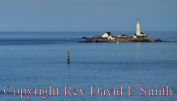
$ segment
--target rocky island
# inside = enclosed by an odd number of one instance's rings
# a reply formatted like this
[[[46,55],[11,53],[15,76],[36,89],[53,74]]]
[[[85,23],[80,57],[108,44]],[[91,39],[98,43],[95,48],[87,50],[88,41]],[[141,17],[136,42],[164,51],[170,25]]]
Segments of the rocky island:
[[[111,35],[111,32],[105,32],[104,34],[100,35],[94,36],[91,38],[83,37],[84,41],[81,42],[161,42],[161,39],[157,38],[158,39],[149,39],[147,35],[143,33],[141,33],[140,28],[140,23],[139,19],[137,19],[136,28],[136,32],[135,34],[131,36],[125,35]]]

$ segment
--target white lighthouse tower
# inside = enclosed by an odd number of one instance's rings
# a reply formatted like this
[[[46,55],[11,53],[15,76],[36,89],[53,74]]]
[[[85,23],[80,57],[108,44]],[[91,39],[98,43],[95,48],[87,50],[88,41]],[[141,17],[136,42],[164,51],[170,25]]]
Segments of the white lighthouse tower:
[[[140,25],[140,21],[138,17],[136,25],[136,34],[137,36],[141,36]]]
[[[140,22],[139,18],[137,18],[136,27],[136,34],[133,35],[133,38],[145,37],[146,35],[143,33],[141,33],[140,28]]]

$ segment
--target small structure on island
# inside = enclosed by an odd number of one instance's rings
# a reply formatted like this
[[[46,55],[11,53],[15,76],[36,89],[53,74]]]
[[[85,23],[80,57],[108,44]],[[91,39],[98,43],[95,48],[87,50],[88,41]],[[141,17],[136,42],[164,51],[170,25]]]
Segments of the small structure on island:
[[[124,34],[120,35],[111,35],[111,32],[105,32],[104,34],[95,36],[91,38],[83,37],[85,40],[84,42],[161,42],[161,40],[159,39],[150,40],[147,36],[147,35],[141,32],[140,26],[140,22],[139,17],[136,22],[136,33],[131,36],[125,35]]]
[[[102,38],[100,39],[105,39],[103,38],[110,40],[114,40],[115,39],[112,35],[111,37],[111,32],[106,32],[101,36]]]
[[[108,40],[114,40],[116,39],[112,36],[108,36]]]
[[[101,36],[104,38],[108,38],[111,34],[111,32],[106,32]]]

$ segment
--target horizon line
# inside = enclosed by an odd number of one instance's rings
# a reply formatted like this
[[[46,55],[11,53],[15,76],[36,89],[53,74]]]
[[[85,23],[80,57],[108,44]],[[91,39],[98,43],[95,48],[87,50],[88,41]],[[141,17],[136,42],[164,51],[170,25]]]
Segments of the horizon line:
[[[136,34],[136,31],[130,30],[121,30],[117,31],[119,30],[116,31],[114,30],[110,31],[112,30],[107,31],[109,30],[105,31],[107,30],[103,31],[104,30],[100,31],[102,30],[98,30],[96,31],[0,31],[0,33],[7,32],[135,32]],[[157,32],[157,31],[161,32],[165,31],[164,32],[168,31],[173,32],[173,31],[177,31],[177,30],[145,30],[140,32],[148,32],[153,31]]]

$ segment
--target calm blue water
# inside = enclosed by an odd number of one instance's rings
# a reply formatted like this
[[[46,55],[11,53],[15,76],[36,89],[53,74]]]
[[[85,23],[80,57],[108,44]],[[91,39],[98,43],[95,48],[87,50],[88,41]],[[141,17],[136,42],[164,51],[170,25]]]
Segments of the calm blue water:
[[[150,43],[133,43],[129,42],[121,43],[78,43],[81,37],[85,36],[90,37],[97,34],[96,32],[89,33],[89,32],[42,32],[27,32],[29,33],[19,32],[12,33],[2,32],[0,34],[0,100],[5,101],[19,101],[21,97],[17,96],[8,96],[8,97],[3,94],[3,88],[7,86],[13,86],[13,89],[18,88],[47,88],[50,84],[53,88],[57,87],[61,87],[60,96],[55,97],[53,96],[45,100],[50,101],[127,101],[131,100],[138,101],[175,101],[177,98],[176,93],[177,95],[177,32],[145,32],[151,38],[159,38],[168,42]],[[100,95],[93,97],[88,96],[91,88],[87,87],[92,85],[95,85],[101,88],[119,88],[121,84],[125,90],[128,85],[135,85],[136,96],[126,96],[127,94],[126,89],[124,92],[124,96],[100,96]],[[173,96],[164,97],[160,96],[149,97],[151,96],[139,96],[139,86],[145,85],[149,88],[157,88],[161,85],[162,87],[167,85],[173,89]],[[63,96],[63,85],[68,85],[74,88],[87,88],[86,93],[82,96]],[[23,100],[26,101],[39,101],[43,100],[42,97],[35,97],[33,96],[29,99],[25,96]],[[71,64],[67,66],[67,52],[69,49],[71,52]],[[132,32],[113,32],[116,33],[124,34],[128,33],[133,34]],[[11,93],[10,89],[7,93]]]

